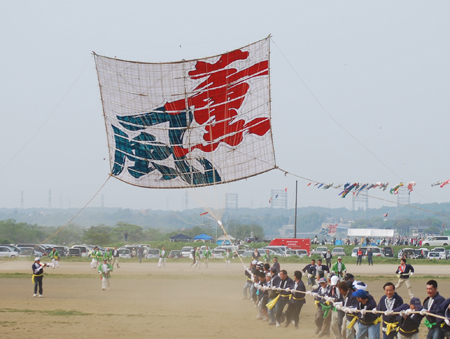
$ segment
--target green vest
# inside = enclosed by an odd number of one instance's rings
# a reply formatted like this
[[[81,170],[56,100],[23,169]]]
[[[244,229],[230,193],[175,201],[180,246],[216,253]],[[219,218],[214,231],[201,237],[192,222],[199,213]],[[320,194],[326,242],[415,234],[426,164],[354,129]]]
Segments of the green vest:
[[[112,254],[111,251],[106,251],[103,256],[103,260],[104,259],[110,260],[112,258]]]
[[[55,251],[50,252],[48,256],[49,256],[49,258],[57,260],[59,259],[59,253],[56,249]]]
[[[98,272],[101,273],[102,277],[109,277],[110,275],[110,271],[113,271],[113,266],[112,266],[109,264],[107,264],[109,271],[108,273],[103,272],[103,263],[99,265]]]
[[[211,251],[210,250],[206,250],[204,254],[204,258],[207,259],[209,259],[211,256]]]

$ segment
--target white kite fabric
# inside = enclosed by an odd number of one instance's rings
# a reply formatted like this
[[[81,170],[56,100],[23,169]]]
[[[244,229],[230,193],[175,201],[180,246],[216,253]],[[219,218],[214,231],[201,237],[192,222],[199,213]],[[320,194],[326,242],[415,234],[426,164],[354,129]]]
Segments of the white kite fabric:
[[[101,56],[94,53],[95,57],[108,141],[111,175],[132,185],[151,188],[180,188],[204,186],[230,182],[250,177],[276,168],[272,136],[269,68],[270,40],[268,38],[242,48],[217,56],[194,60],[168,63],[149,63],[128,61]]]

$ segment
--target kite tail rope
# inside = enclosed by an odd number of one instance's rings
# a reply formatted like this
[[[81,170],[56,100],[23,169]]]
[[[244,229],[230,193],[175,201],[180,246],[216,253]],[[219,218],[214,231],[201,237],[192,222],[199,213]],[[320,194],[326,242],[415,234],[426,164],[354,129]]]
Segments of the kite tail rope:
[[[409,205],[410,204],[405,204],[387,199],[377,197],[367,194],[360,192],[359,194],[375,199],[407,207],[438,215],[450,218],[450,215],[445,214],[429,210],[415,206]],[[321,182],[311,179],[292,173],[289,172],[279,167],[275,167],[277,169],[284,173],[285,176],[289,175],[302,179],[306,181],[311,182],[318,184],[322,183]],[[331,188],[342,190],[342,188],[337,188],[332,186]]]
[[[69,221],[54,233],[35,246],[33,249],[42,244],[45,243],[61,231],[73,221],[85,208],[89,206],[89,205],[96,197],[101,191],[104,187],[111,177],[109,174],[106,180],[101,186],[98,190],[88,201]],[[15,259],[19,257],[13,257],[6,260],[0,262],[0,264],[14,260]]]
[[[368,313],[384,315],[400,315],[419,314],[429,316],[431,316],[445,320],[449,319],[444,316],[439,315],[428,312],[425,308],[421,311],[402,311],[398,312],[388,311],[379,311],[375,308],[372,310],[359,310],[355,308],[351,307],[343,307],[341,302],[336,302],[334,298],[326,296],[321,296],[317,293],[310,291],[300,291],[294,290],[287,288],[286,289],[273,287],[263,286],[255,283],[254,285],[256,289],[263,291],[270,291],[270,290],[278,292],[296,293],[300,293],[305,295],[309,295],[313,297],[317,297],[321,298],[323,302],[327,302],[331,304],[338,310],[342,311],[347,314],[352,313]],[[247,268],[246,270],[251,273]],[[253,273],[252,276],[253,279]]]
[[[253,280],[253,275],[251,271],[247,268],[242,258],[238,252],[237,249],[237,247],[233,247],[235,252],[237,256],[241,262],[245,270],[249,272],[251,275]],[[223,225],[222,221],[219,219],[218,218],[217,222],[221,228],[224,233],[224,234],[229,242],[232,243],[230,238]]]

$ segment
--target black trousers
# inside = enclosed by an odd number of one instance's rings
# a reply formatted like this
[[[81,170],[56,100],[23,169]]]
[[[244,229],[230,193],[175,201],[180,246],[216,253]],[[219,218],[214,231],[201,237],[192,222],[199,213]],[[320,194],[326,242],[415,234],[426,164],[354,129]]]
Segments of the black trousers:
[[[283,300],[279,299],[276,304],[277,310],[275,315],[276,317],[276,321],[281,324],[283,321],[282,322],[283,315],[283,311],[285,307],[285,305],[290,301],[288,300]]]
[[[38,288],[39,285],[39,294],[43,295],[43,276],[37,276],[39,277],[34,277],[34,283],[35,281],[34,290],[34,294],[37,294]]]
[[[304,304],[299,302],[297,303],[290,303],[286,312],[286,320],[287,324],[291,324],[289,323],[293,320],[295,324],[295,326],[298,326],[300,313],[303,305]]]

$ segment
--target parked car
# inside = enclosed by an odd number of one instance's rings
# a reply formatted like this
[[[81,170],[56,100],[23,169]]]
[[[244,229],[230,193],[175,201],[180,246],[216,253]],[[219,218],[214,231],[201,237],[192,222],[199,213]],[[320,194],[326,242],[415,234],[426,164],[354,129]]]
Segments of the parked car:
[[[306,250],[302,249],[292,250],[294,249],[288,249],[286,252],[286,257],[294,256],[295,255],[301,258],[308,256],[308,252]]]
[[[344,249],[345,248],[340,247],[336,247],[332,249],[331,254],[334,256],[332,257],[342,256],[346,256]]]
[[[119,251],[119,258],[127,259],[131,259],[132,258],[131,254],[131,250],[127,248],[119,248],[118,253]]]
[[[382,256],[392,258],[394,258],[394,252],[392,248],[393,247],[385,247],[381,249]]]
[[[18,247],[12,244],[0,244],[0,246],[5,246],[11,248],[13,251],[20,252],[20,247]],[[30,247],[32,247],[31,245]]]
[[[45,252],[46,247],[42,245],[32,244],[18,244],[17,243],[16,248],[26,247],[30,247],[34,248],[35,252],[39,252],[39,256],[43,256],[44,250]]]
[[[433,252],[438,252],[440,255],[441,259],[446,259],[446,252],[445,248],[441,247],[437,247],[430,250]]]
[[[366,256],[367,248],[368,247],[356,247],[352,249],[351,257],[357,257],[357,255],[359,248],[361,248],[363,256]]]
[[[80,249],[81,255],[83,257],[88,257],[88,256],[91,251],[87,245],[73,245],[72,248],[76,248]]]
[[[434,260],[440,260],[441,258],[441,254],[438,252],[437,252],[430,251],[427,258],[430,260],[436,259]]]
[[[376,246],[366,246],[368,247],[364,247],[364,255],[367,256],[367,250],[370,249],[374,257],[381,257],[382,255],[382,253],[381,248],[380,248]]]
[[[181,250],[174,250],[170,251],[170,252],[168,257],[171,258],[181,258],[183,257],[182,254]]]
[[[226,251],[222,249],[217,249],[217,248],[212,251],[212,258],[219,259],[224,259],[225,257],[225,255]]]
[[[401,259],[405,257],[405,258],[410,259],[415,259],[415,250],[412,248],[402,248],[404,249],[400,249],[398,253],[398,259]]]
[[[315,247],[317,248],[311,251],[311,255],[319,255],[323,256],[328,250],[329,249],[325,246],[317,246],[319,247]]]
[[[19,251],[19,257],[35,257],[36,255],[34,249],[31,247],[21,247]]]
[[[9,247],[4,246],[0,246],[0,257],[15,257],[19,256],[19,252],[13,250]]]
[[[145,257],[146,259],[155,258],[159,258],[160,252],[160,250],[158,249],[150,249],[149,251],[148,249],[147,255]]]
[[[193,259],[191,257],[191,253],[194,248],[195,247],[190,246],[186,246],[181,249],[183,259],[184,258],[189,258]]]
[[[69,257],[73,256],[80,257],[82,256],[82,253],[80,248],[69,248],[69,251],[67,256]]]
[[[423,242],[422,245],[425,246],[448,246],[450,243],[450,236],[435,236],[431,237],[427,237]]]

